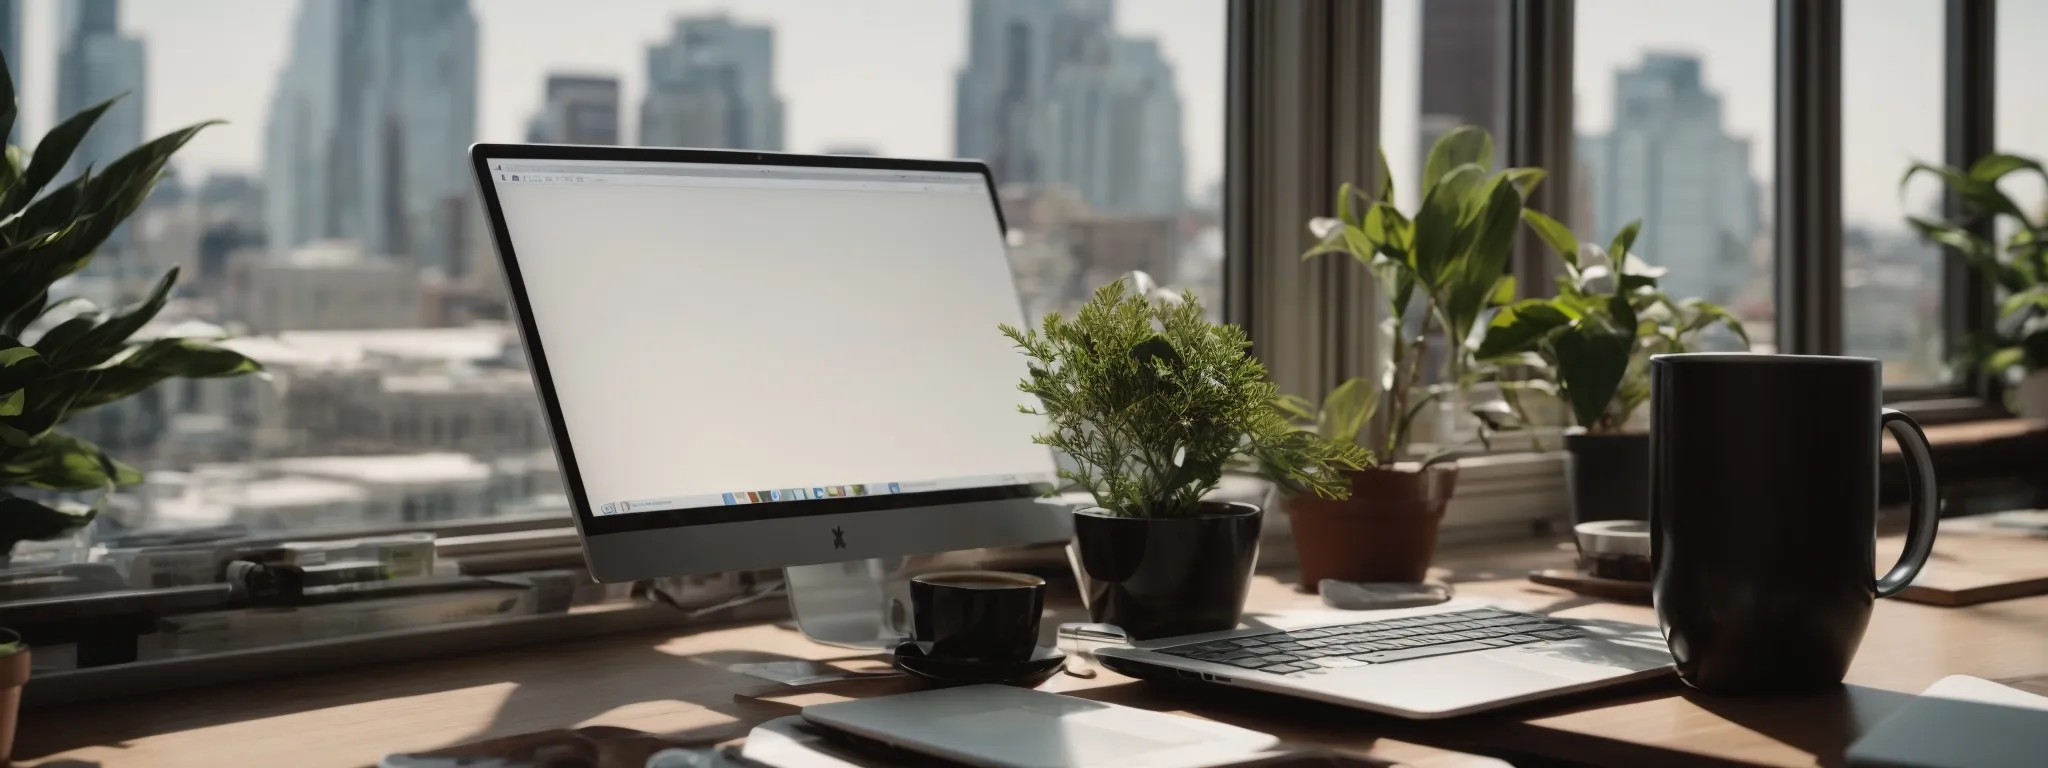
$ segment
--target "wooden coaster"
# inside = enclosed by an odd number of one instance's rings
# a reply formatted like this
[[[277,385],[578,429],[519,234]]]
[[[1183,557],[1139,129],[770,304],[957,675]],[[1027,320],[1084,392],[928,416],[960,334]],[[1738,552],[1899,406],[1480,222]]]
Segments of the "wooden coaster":
[[[1632,603],[1649,604],[1651,600],[1651,584],[1647,582],[1629,581],[1594,577],[1576,570],[1556,569],[1530,571],[1528,578],[1533,583],[1565,589],[1587,596]]]
[[[1896,597],[1903,600],[1947,607],[1957,607],[2048,594],[2048,538],[2023,532],[2000,531],[1975,525],[1967,518],[1943,521],[1931,558],[1916,579]],[[1904,537],[1890,536],[1880,539],[1877,550],[1878,570],[1888,569],[1903,548]]]

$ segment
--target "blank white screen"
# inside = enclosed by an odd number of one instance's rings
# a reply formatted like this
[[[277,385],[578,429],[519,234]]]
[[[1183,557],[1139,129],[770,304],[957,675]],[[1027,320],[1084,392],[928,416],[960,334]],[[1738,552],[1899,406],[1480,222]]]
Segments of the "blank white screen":
[[[493,182],[589,503],[890,480],[914,481],[1010,474],[1046,480],[1054,467],[1048,450],[1030,441],[1043,422],[1017,412],[1025,363],[996,325],[1023,322],[993,203],[975,173],[972,186],[936,185],[925,191],[847,189],[799,181],[766,187],[654,184],[615,179],[602,183]]]

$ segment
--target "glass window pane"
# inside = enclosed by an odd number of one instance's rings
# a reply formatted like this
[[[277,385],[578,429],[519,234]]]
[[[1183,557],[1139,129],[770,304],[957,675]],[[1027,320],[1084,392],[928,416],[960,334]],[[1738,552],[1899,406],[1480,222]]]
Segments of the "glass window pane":
[[[1479,125],[1493,134],[1496,144],[1496,166],[1505,165],[1507,83],[1505,79],[1509,5],[1491,0],[1388,0],[1383,6],[1383,67],[1380,138],[1403,210],[1411,210],[1418,202],[1415,191],[1421,189],[1421,168],[1429,150],[1443,133],[1461,125]]]
[[[273,378],[171,382],[77,419],[69,427],[146,472],[149,482],[117,494],[96,527],[63,543],[27,546],[56,560],[87,557],[88,544],[160,529],[291,535],[567,513],[568,505],[508,313],[494,250],[463,159],[471,141],[678,145],[846,154],[986,158],[995,168],[1009,222],[1013,264],[1029,314],[1076,307],[1098,285],[1135,268],[1198,293],[1221,315],[1225,4],[1220,0],[917,0],[879,5],[828,0],[646,0],[589,5],[548,0],[67,0],[16,4],[19,38],[0,37],[22,79],[19,143],[30,144],[64,115],[125,90],[135,94],[103,120],[75,164],[100,166],[142,140],[203,119],[226,118],[180,152],[157,192],[91,266],[59,289],[106,306],[126,301],[173,264],[184,270],[179,296],[148,332],[215,324],[238,336],[230,344],[265,362]]]
[[[1575,86],[1577,203],[1573,231],[1603,244],[1631,220],[1643,223],[1633,251],[1670,270],[1662,285],[1674,298],[1699,297],[1726,305],[1742,320],[1758,351],[1774,350],[1771,254],[1767,205],[1771,193],[1774,5],[1768,0],[1731,0],[1709,4],[1684,0],[1582,0],[1576,5]]]
[[[1996,11],[1996,38],[1995,149],[2048,163],[2048,108],[2040,99],[2037,74],[2048,70],[2048,49],[2040,45],[2039,35],[2048,30],[2048,3],[2022,1],[1999,2]],[[2048,215],[2048,194],[2041,179],[2029,173],[2014,173],[2001,180],[2000,187],[2037,225]],[[2012,223],[2001,219],[2000,239],[2012,234]]]
[[[1901,194],[1898,181],[1910,161],[1943,162],[1943,45],[1944,3],[1939,0],[1861,0],[1843,5],[1843,87],[1842,142],[1844,352],[1883,360],[1886,385],[1937,385],[1949,379],[1941,315],[1943,290],[1941,249],[1924,242],[1905,224],[1905,216],[1941,216],[1941,185],[1931,176],[1920,177]]]

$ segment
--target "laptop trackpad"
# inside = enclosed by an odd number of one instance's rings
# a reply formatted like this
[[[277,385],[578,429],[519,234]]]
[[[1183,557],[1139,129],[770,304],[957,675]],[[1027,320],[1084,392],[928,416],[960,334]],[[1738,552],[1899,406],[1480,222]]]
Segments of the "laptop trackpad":
[[[1513,698],[1557,689],[1564,682],[1588,679],[1561,673],[1540,657],[1530,657],[1534,664],[1517,658],[1514,651],[1503,649],[1355,668],[1301,678],[1299,684],[1325,690],[1340,696],[1355,697],[1417,713],[1436,713],[1465,709],[1484,702]],[[1569,662],[1553,662],[1564,668],[1585,666]]]

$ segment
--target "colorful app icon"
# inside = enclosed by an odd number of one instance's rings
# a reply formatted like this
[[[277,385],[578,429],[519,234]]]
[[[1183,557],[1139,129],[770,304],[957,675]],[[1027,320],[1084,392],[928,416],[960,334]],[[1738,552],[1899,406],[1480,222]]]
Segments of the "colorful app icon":
[[[616,511],[616,504],[605,504],[602,508],[602,514],[614,514]]]
[[[828,487],[829,495],[832,497],[841,497],[845,496],[845,487],[841,486]]]
[[[770,502],[776,500],[775,497],[774,491],[770,490],[763,490],[757,492],[762,502]]]
[[[759,503],[761,500],[756,492],[752,491],[747,491],[746,495],[750,503]]]
[[[827,496],[825,487],[814,487],[812,490],[811,498],[816,499],[821,499]]]
[[[900,485],[895,482],[888,483],[888,491],[893,494],[901,492]]]
[[[857,496],[863,496],[867,495],[867,487],[863,484],[858,484],[851,486],[852,495]]]
[[[794,488],[790,489],[783,489],[778,497],[782,500],[801,500],[805,498],[805,492],[799,488]]]
[[[723,505],[735,505],[735,500],[734,495],[731,493],[724,493],[722,496]]]

